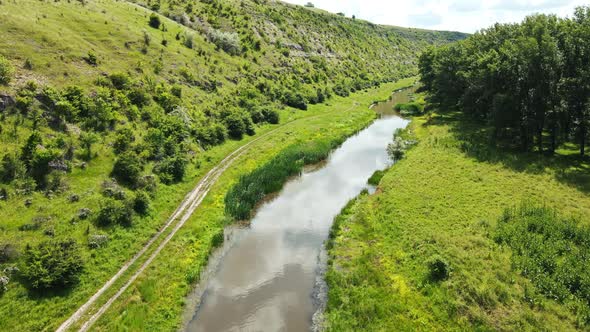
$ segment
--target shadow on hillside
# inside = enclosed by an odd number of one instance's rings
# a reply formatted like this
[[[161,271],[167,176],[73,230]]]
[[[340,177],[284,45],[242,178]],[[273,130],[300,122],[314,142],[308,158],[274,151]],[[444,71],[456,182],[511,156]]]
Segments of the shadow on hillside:
[[[533,152],[521,152],[516,144],[511,145],[504,142],[502,146],[494,145],[491,139],[491,129],[464,118],[460,113],[450,112],[445,114],[435,115],[428,119],[424,126],[449,125],[459,147],[466,155],[479,161],[502,165],[515,171],[536,174],[540,174],[548,172],[555,174],[555,179],[560,182],[576,188],[583,193],[590,194],[590,156],[581,157],[575,147],[564,148],[553,155],[544,155]]]

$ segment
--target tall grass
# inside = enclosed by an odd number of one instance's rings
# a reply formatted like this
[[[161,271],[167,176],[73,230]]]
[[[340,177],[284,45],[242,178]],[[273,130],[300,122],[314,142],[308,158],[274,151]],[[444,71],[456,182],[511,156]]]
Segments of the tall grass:
[[[302,143],[291,145],[281,152],[267,163],[240,178],[236,184],[228,191],[225,197],[225,210],[228,215],[237,220],[245,220],[251,217],[251,215],[257,204],[268,194],[280,191],[288,178],[294,175],[300,174],[305,165],[317,163],[327,158],[331,151],[343,142],[344,138],[330,140],[320,140],[302,144]]]

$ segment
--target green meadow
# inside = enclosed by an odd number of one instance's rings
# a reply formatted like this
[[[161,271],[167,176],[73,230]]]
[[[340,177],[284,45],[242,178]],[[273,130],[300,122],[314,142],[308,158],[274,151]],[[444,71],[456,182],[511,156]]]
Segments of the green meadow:
[[[589,175],[590,159],[577,156],[577,146],[566,146],[550,157],[532,153],[508,151],[490,146],[487,139],[492,129],[481,125],[458,113],[449,112],[432,114],[415,118],[403,136],[418,139],[418,144],[407,152],[405,157],[385,173],[374,195],[362,195],[347,206],[336,220],[330,241],[328,274],[329,298],[326,320],[330,331],[497,330],[537,331],[542,330],[585,330],[588,320],[584,273],[575,272],[586,260],[586,240],[575,240],[585,236],[590,218]],[[578,260],[578,264],[565,264]]]

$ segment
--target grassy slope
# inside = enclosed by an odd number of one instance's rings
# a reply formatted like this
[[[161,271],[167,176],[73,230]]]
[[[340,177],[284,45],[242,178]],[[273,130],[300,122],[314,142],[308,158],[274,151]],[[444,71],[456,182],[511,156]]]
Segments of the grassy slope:
[[[535,155],[505,154],[489,150],[484,144],[478,144],[486,134],[480,127],[467,124],[452,116],[435,116],[431,119],[417,118],[411,126],[420,143],[408,153],[407,157],[393,167],[382,180],[375,195],[362,197],[342,213],[333,247],[330,251],[331,263],[328,275],[329,295],[328,321],[332,331],[435,330],[571,330],[576,329],[575,318],[567,308],[536,293],[531,283],[511,269],[510,252],[499,247],[488,235],[505,208],[519,205],[523,200],[556,208],[563,214],[577,216],[587,224],[590,219],[588,159],[580,160],[570,154],[574,151],[561,151],[558,156],[548,159]],[[435,254],[445,257],[452,267],[451,278],[440,283],[428,282],[426,261]]]

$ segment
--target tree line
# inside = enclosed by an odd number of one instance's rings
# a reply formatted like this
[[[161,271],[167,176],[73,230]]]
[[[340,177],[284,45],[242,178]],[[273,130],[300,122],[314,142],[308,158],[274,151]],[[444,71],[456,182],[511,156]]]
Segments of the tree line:
[[[491,138],[494,144],[512,145],[526,151],[534,150],[543,153],[552,153],[564,143],[578,143],[581,156],[586,153],[590,126],[590,7],[578,7],[571,18],[559,18],[554,15],[534,15],[517,24],[496,24],[473,35],[465,40],[449,45],[429,49],[422,54],[419,60],[419,67],[423,89],[429,92],[429,101],[436,106],[458,110],[467,115],[486,122],[493,128]]]

